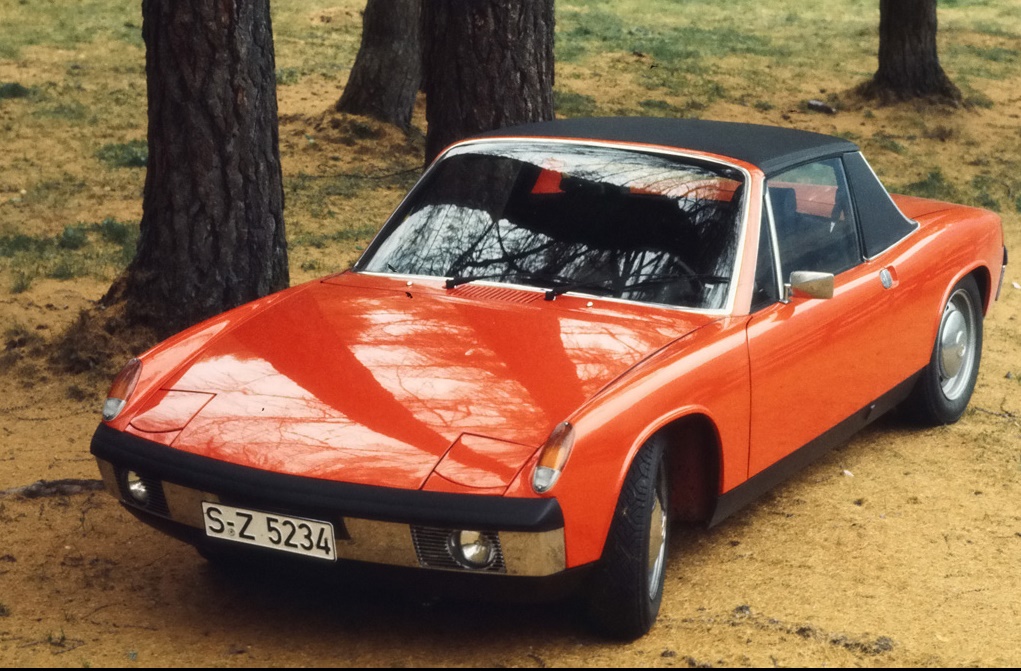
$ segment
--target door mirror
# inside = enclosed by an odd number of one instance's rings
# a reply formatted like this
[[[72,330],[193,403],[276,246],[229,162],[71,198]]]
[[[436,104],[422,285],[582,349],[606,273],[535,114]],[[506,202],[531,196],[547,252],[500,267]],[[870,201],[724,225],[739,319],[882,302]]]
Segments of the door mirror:
[[[807,271],[796,271],[791,273],[789,282],[786,286],[786,298],[799,297],[826,299],[832,298],[834,291],[834,275],[830,273]]]

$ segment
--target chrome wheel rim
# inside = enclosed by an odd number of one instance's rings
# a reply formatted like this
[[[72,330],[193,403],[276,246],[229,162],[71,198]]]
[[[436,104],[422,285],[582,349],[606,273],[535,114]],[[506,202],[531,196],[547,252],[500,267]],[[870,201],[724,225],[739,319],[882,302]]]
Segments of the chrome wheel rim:
[[[940,386],[945,397],[952,401],[957,400],[966,393],[973,375],[977,350],[976,310],[970,294],[962,288],[952,295],[945,308],[941,321],[937,342],[938,349],[937,360],[939,366]]]
[[[654,496],[649,528],[648,549],[648,589],[650,599],[655,600],[658,595],[665,565],[668,523],[664,492],[665,488],[665,480],[661,471]]]

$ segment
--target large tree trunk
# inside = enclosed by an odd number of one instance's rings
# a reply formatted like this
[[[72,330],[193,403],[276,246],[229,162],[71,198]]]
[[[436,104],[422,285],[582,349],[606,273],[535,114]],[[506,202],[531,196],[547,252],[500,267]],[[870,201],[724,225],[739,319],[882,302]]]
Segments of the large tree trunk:
[[[361,45],[345,89],[336,106],[337,111],[367,116],[395,125],[406,131],[409,127],[416,95],[421,82],[420,9],[422,0],[368,0],[364,13]]]
[[[880,0],[880,32],[878,69],[871,81],[864,84],[860,90],[867,97],[878,98],[884,101],[905,100],[913,98],[931,98],[957,102],[961,101],[961,93],[946,75],[940,64],[937,52],[937,0]]]
[[[274,55],[268,0],[143,0],[143,35],[146,45],[149,165],[145,183],[140,238],[135,258],[104,299],[108,303],[126,300],[128,321],[154,327],[161,336],[289,285],[283,213],[283,193],[279,155]]]
[[[424,56],[428,128],[426,144],[426,164],[449,144],[479,132],[532,121],[553,119],[554,37],[553,0],[426,0],[423,7]]]

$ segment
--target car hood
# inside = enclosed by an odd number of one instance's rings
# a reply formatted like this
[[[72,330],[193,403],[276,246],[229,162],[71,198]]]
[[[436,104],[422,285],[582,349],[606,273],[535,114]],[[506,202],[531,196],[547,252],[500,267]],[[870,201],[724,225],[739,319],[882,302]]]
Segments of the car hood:
[[[161,391],[130,421],[133,432],[152,437],[162,433],[175,448],[230,462],[278,472],[357,483],[420,489],[434,471],[452,482],[477,487],[505,487],[556,425],[628,368],[670,342],[711,321],[711,317],[662,308],[571,296],[545,301],[541,293],[497,286],[464,285],[450,291],[437,284],[420,286],[396,279],[348,273],[304,288],[220,333],[161,385]]]

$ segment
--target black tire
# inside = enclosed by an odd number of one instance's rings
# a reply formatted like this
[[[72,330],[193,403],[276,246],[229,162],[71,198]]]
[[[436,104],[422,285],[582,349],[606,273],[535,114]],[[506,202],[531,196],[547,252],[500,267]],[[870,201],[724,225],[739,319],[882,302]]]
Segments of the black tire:
[[[662,600],[670,525],[667,472],[664,461],[664,445],[661,439],[653,438],[640,449],[629,470],[621,491],[602,556],[596,568],[588,594],[588,614],[593,625],[600,633],[616,639],[632,640],[645,634],[655,622]]]
[[[917,382],[907,403],[907,408],[913,417],[923,424],[936,426],[954,423],[963,415],[973,393],[981,360],[982,340],[982,299],[976,280],[971,276],[967,276],[954,286],[940,316],[940,323],[930,360]]]

